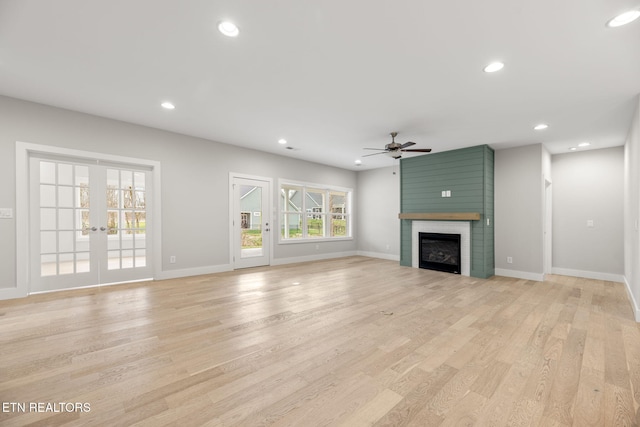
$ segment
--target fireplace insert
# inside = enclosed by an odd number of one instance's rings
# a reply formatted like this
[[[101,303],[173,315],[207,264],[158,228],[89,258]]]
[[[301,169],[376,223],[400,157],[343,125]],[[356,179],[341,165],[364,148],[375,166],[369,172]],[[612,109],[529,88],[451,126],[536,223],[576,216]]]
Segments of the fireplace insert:
[[[460,234],[427,233],[419,232],[419,267],[422,268],[459,274],[461,271],[461,253]]]

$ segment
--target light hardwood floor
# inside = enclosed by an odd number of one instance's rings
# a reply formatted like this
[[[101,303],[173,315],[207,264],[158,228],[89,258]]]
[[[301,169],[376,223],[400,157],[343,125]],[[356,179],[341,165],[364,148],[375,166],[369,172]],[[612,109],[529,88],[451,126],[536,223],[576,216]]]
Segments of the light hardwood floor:
[[[3,426],[48,425],[115,426],[119,425],[298,426],[340,425],[437,426],[467,425],[612,426],[637,425],[637,411],[640,400],[640,329],[634,321],[626,292],[620,283],[555,276],[543,283],[499,277],[484,280],[399,266],[397,262],[360,257],[342,259],[240,271],[198,277],[32,296],[26,299],[0,302],[0,401],[4,402],[0,422]],[[52,403],[89,403],[91,412],[30,412],[29,403]],[[25,412],[6,403],[25,403]]]

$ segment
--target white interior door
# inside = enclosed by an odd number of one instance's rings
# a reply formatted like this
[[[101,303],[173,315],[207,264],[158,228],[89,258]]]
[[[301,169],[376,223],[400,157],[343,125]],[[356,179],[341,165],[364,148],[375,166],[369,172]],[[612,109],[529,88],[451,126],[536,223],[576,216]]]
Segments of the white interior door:
[[[30,292],[47,291],[142,279],[152,277],[150,230],[152,225],[151,208],[151,171],[137,170],[121,166],[104,166],[95,161],[78,161],[70,159],[30,157]]]
[[[256,179],[233,177],[232,182],[233,206],[232,226],[233,258],[234,268],[241,268],[270,265],[271,232],[270,205],[270,182]]]

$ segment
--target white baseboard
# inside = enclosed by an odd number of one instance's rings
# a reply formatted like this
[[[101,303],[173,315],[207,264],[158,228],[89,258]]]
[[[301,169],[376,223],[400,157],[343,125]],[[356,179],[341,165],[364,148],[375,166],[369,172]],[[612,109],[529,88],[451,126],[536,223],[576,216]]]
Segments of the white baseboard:
[[[620,274],[605,273],[581,270],[569,269],[565,268],[553,267],[552,270],[552,274],[555,274],[567,276],[609,281],[618,282],[624,282],[625,280],[624,276]]]
[[[632,305],[632,309],[634,313],[634,317],[636,322],[640,322],[640,308],[631,290],[631,287],[625,276],[624,280],[625,288],[626,288],[629,299]]]
[[[166,270],[162,271],[156,275],[155,279],[158,280],[174,279],[178,278],[202,275],[218,273],[225,272],[234,270],[231,264],[223,264],[219,265],[182,269],[170,270]]]
[[[384,259],[394,261],[400,261],[400,256],[396,254],[382,253],[375,252],[361,251],[357,251],[357,255],[366,257]]]
[[[224,265],[219,265],[186,269],[172,270],[165,270],[156,275],[156,280],[162,280],[218,273],[235,270],[234,269],[232,264],[222,264]],[[315,261],[352,256],[358,255],[358,253],[354,251],[350,251],[348,252],[343,252],[296,257],[272,259],[271,264],[272,266]]]
[[[351,251],[347,252],[342,252],[323,254],[307,256],[296,257],[273,259],[270,265],[283,265],[304,262],[318,261],[323,260],[353,256],[358,255],[357,251]]]
[[[68,291],[78,290],[85,289],[100,288],[125,284],[128,284],[144,282],[148,282],[153,280],[153,278],[146,278],[142,279],[129,281],[115,282],[98,284],[68,288],[64,288],[48,290],[30,292],[29,295],[33,295],[53,293]]]
[[[544,274],[540,273],[527,272],[523,271],[511,270],[507,269],[495,268],[495,275],[500,276],[509,277],[528,280],[539,281],[544,281]]]
[[[570,269],[554,267],[552,269],[552,274],[562,275],[566,276],[586,278],[590,279],[611,281],[616,282],[625,282],[624,276],[617,274]],[[542,281],[544,280],[544,274],[496,268],[495,270],[495,274],[501,276],[517,278],[529,280]]]

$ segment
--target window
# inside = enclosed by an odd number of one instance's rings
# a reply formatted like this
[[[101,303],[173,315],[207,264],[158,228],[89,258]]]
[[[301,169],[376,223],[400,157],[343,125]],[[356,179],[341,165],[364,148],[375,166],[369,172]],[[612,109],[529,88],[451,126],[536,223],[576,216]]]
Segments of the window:
[[[249,229],[251,224],[251,217],[250,212],[242,212],[240,213],[241,217],[241,228],[244,229]]]
[[[350,204],[352,189],[330,188],[318,185],[297,183],[281,183],[279,199],[280,237],[281,241],[290,241],[330,239],[342,239],[351,237],[351,211]]]

